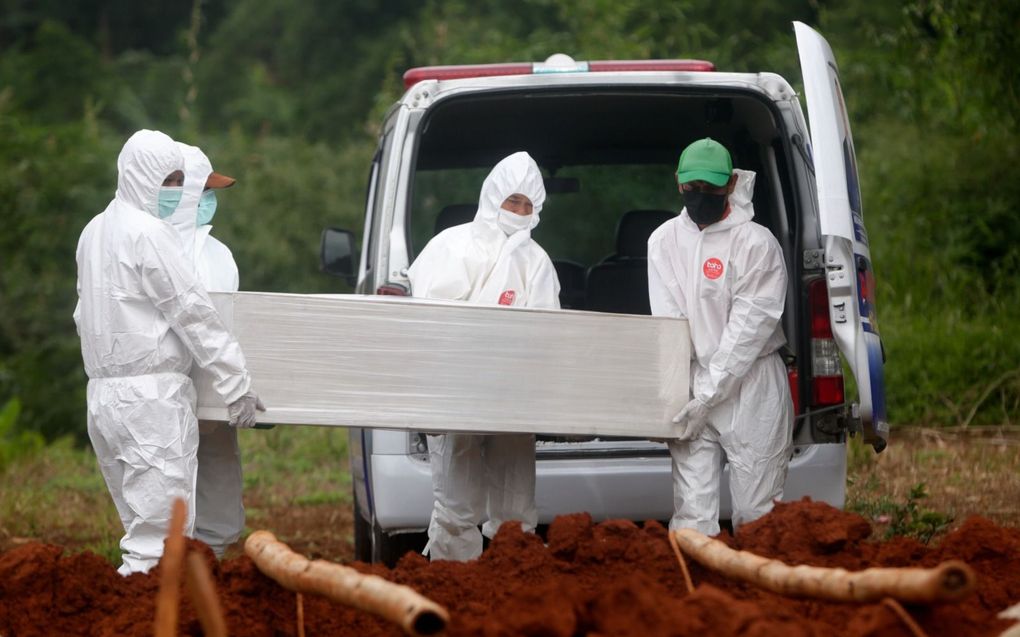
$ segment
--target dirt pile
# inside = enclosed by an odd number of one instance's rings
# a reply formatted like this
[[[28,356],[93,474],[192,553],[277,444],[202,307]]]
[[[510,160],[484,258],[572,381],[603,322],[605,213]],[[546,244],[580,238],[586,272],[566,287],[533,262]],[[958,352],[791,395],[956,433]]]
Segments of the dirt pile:
[[[558,518],[548,530],[547,543],[506,524],[480,559],[466,564],[441,562],[432,564],[414,553],[404,557],[394,570],[355,563],[355,567],[410,586],[449,608],[452,620],[447,635],[572,637],[578,635],[742,635],[795,637],[817,635],[894,636],[911,634],[890,609],[879,604],[841,604],[789,599],[729,581],[690,563],[697,591],[687,595],[663,526],[652,521],[640,526],[619,519],[594,525],[585,513]],[[862,517],[805,500],[778,506],[771,514],[725,539],[732,546],[794,563],[861,569],[871,566],[932,566],[951,557],[968,562],[979,575],[978,592],[962,602],[932,607],[906,607],[929,635],[997,635],[1011,624],[994,616],[1020,598],[1020,529],[1003,528],[976,516],[932,548],[902,537],[886,542],[869,542],[870,526]],[[60,547],[31,543],[0,555],[0,636],[13,637],[40,635],[151,635],[158,572],[121,578],[110,564],[90,552],[66,556]],[[295,596],[261,575],[247,557],[217,563],[205,545],[192,541],[189,548],[202,551],[214,572],[231,635],[297,635]],[[318,598],[303,599],[306,635],[400,635],[400,630],[364,613]],[[185,599],[181,611],[181,634],[202,634],[193,610]]]

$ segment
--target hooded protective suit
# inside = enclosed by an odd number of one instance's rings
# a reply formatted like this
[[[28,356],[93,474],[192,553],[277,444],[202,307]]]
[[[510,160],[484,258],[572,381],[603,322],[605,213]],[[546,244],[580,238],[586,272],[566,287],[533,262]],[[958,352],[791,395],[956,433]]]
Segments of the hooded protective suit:
[[[229,545],[236,541],[243,530],[245,517],[242,500],[243,480],[236,428],[224,423],[200,420],[194,537],[208,544],[217,556],[221,557]],[[197,226],[198,205],[212,168],[209,159],[199,148],[176,142],[183,156],[185,180],[181,200],[175,212],[167,219],[181,236],[185,252],[204,288],[210,292],[236,292],[238,288],[238,269],[228,248],[210,235],[211,225]],[[196,380],[209,373],[195,366],[191,377]],[[218,246],[210,250],[210,242]]]
[[[199,202],[212,169],[209,159],[199,148],[178,142],[178,146],[184,156],[186,179],[181,200],[176,211],[167,219],[181,235],[188,260],[193,263],[200,281],[207,291],[230,292],[238,291],[239,286],[238,269],[229,248],[210,234],[212,229],[211,224],[197,225]]]
[[[478,210],[472,222],[446,229],[429,242],[408,271],[415,297],[466,301],[479,304],[558,309],[559,282],[548,254],[529,237],[532,229],[537,226],[546,192],[538,166],[526,152],[519,152],[502,159],[483,182]],[[435,503],[428,532],[429,542],[426,551],[433,559],[470,560],[482,553],[482,535],[492,538],[503,521],[519,520],[525,531],[534,531],[538,517],[535,501],[535,438],[528,434],[491,435],[449,434],[428,436]],[[515,192],[529,197],[534,207],[529,224],[515,232],[501,217],[501,204]],[[485,523],[480,534],[477,525],[484,519]]]
[[[793,413],[786,370],[778,351],[786,342],[780,324],[788,283],[782,251],[774,236],[764,227],[751,221],[754,215],[751,202],[755,173],[736,169],[738,180],[729,200],[730,214],[701,231],[684,210],[678,217],[660,226],[648,240],[648,269],[650,302],[653,315],[688,319],[692,341],[692,394],[708,407],[708,425],[690,442],[671,441],[675,507],[670,528],[693,528],[710,535],[719,534],[719,488],[724,455],[729,464],[734,527],[757,518],[771,510],[773,500],[782,496],[792,443]]]
[[[239,272],[231,251],[225,244],[210,234],[213,226],[209,223],[198,227],[195,238],[196,268],[199,279],[208,291],[233,292],[239,290]]]
[[[118,185],[114,200],[82,231],[77,250],[79,304],[75,314],[88,382],[88,431],[102,472],[124,526],[122,574],[149,570],[161,556],[173,497],[185,498],[189,512],[185,533],[193,533],[198,436],[195,412],[196,395],[189,374],[194,360],[214,377],[213,386],[228,405],[248,393],[251,382],[239,344],[225,327],[189,263],[177,231],[157,217],[157,201],[162,182],[170,173],[185,168],[181,151],[167,135],[143,129],[129,138],[118,158]]]

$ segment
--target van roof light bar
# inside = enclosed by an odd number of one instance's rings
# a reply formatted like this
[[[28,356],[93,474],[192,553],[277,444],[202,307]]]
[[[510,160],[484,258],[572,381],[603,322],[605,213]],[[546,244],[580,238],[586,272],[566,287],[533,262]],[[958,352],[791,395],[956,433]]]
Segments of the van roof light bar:
[[[436,66],[418,67],[407,70],[403,77],[405,89],[425,80],[447,80],[486,77],[559,73],[657,71],[690,72],[710,72],[715,70],[714,64],[708,61],[692,59],[644,60],[574,61],[570,56],[558,53],[551,56],[543,62]]]

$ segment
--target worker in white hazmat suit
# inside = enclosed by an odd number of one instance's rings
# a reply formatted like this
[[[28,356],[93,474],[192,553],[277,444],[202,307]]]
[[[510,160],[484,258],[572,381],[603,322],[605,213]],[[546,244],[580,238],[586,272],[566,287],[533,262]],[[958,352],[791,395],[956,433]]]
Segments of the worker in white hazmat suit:
[[[534,308],[559,309],[559,283],[552,263],[545,251],[531,239],[531,231],[537,226],[545,195],[542,174],[533,159],[523,151],[504,158],[494,167],[483,183],[477,212],[472,222],[446,229],[429,242],[409,270],[412,292],[415,297],[466,301],[479,304]],[[484,435],[452,433],[428,436],[433,483],[434,507],[428,531],[429,540],[425,551],[431,558],[466,561],[481,555],[484,536],[491,538],[504,521],[519,520],[525,532],[534,532],[538,517],[535,502],[535,438],[533,434]],[[484,520],[481,533],[477,525]]]
[[[236,183],[235,179],[213,171],[210,160],[202,150],[197,147],[177,142],[185,161],[185,173],[186,179],[180,204],[168,220],[181,235],[186,255],[193,263],[200,281],[207,291],[234,292],[239,289],[239,277],[237,265],[229,248],[211,234],[212,227],[211,223],[218,206],[217,192],[231,187]]]
[[[719,143],[707,138],[693,143],[682,152],[676,178],[686,206],[678,217],[660,226],[648,240],[648,270],[650,303],[653,315],[686,318],[692,339],[691,390],[693,397],[673,421],[678,424],[678,437],[668,442],[672,461],[675,506],[670,528],[692,528],[710,535],[718,534],[720,482],[724,459],[729,464],[733,524],[735,528],[767,513],[782,495],[792,444],[793,412],[786,370],[778,350],[786,343],[780,323],[788,284],[782,249],[768,229],[752,221],[754,172],[733,169],[729,152]]]
[[[237,429],[221,422],[199,421],[198,464],[194,537],[206,543],[218,557],[222,557],[228,547],[238,539],[244,527],[245,514],[242,500],[243,482]],[[210,161],[203,151],[196,147],[178,142],[184,161],[185,180],[180,204],[168,220],[181,236],[185,253],[191,262],[202,285],[208,292],[237,292],[239,285],[238,269],[229,248],[210,235],[212,219],[217,207],[216,190],[232,187],[237,180],[213,171]],[[196,365],[191,374],[196,386],[210,385],[210,374]]]
[[[193,361],[213,374],[213,386],[226,404],[232,426],[254,427],[257,410],[265,409],[254,392],[241,349],[220,318],[187,259],[178,233],[164,220],[174,212],[182,196],[184,160],[178,146],[164,133],[145,130],[135,133],[125,144],[118,159],[118,184],[114,199],[82,232],[77,249],[79,303],[75,315],[87,375],[88,431],[103,475],[124,527],[122,574],[148,571],[161,557],[173,498],[181,497],[189,505],[185,533],[193,535],[196,488],[198,433],[195,390],[189,376]]]

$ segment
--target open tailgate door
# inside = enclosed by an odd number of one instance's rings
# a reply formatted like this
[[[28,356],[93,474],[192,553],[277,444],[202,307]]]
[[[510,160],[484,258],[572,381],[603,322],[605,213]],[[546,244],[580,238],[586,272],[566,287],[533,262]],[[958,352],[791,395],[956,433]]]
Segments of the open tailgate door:
[[[883,370],[884,358],[875,309],[875,283],[867,234],[864,226],[857,169],[850,127],[838,77],[838,69],[831,48],[822,36],[803,23],[794,22],[808,111],[822,237],[824,241],[826,277],[829,296],[829,308],[833,334],[854,375],[859,392],[859,403],[855,406],[854,415],[858,418],[864,439],[880,451],[885,447],[888,435]]]

